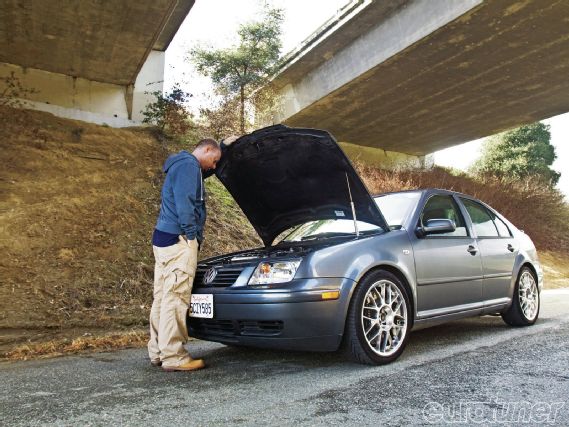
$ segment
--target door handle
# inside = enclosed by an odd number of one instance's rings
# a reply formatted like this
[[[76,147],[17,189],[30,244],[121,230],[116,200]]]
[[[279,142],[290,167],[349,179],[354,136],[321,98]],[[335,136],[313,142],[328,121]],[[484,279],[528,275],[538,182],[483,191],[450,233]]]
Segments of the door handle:
[[[508,244],[507,248],[510,252],[514,252],[515,250],[515,248],[510,244]]]
[[[472,255],[476,255],[477,251],[477,248],[472,245],[469,245],[467,251]]]

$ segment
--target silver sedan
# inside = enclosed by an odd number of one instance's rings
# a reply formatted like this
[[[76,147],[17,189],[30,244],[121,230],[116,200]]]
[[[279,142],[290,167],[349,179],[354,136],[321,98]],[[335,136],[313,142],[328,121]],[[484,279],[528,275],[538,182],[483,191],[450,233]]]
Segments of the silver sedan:
[[[543,276],[534,246],[529,237],[488,205],[467,195],[439,189],[418,190],[370,196],[358,175],[331,135],[324,131],[274,126],[246,136],[235,142],[224,156],[216,174],[238,203],[265,243],[264,247],[202,260],[197,269],[188,320],[189,335],[226,344],[315,351],[334,351],[340,348],[357,361],[369,364],[393,362],[403,351],[412,328],[470,316],[498,314],[511,326],[528,326],[538,319]]]

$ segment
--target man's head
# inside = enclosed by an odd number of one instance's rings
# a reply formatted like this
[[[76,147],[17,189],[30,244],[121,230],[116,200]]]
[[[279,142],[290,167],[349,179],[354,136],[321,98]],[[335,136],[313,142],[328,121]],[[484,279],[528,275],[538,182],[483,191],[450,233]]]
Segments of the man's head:
[[[215,140],[208,138],[200,140],[194,150],[192,154],[197,158],[203,171],[206,171],[211,169],[215,169],[217,164],[221,157],[221,149],[219,145]]]

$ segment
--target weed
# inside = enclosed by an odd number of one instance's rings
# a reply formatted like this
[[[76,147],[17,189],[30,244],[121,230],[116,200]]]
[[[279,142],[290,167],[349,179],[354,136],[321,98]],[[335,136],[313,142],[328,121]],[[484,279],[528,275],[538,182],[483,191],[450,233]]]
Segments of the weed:
[[[0,92],[0,105],[16,108],[24,108],[27,104],[24,99],[31,95],[39,93],[39,90],[32,88],[26,88],[20,80],[15,74],[12,70],[8,76],[0,77],[0,82],[4,86]]]
[[[73,128],[71,132],[72,140],[73,142],[78,143],[81,141],[81,138],[84,131],[84,128],[78,127],[77,128]]]

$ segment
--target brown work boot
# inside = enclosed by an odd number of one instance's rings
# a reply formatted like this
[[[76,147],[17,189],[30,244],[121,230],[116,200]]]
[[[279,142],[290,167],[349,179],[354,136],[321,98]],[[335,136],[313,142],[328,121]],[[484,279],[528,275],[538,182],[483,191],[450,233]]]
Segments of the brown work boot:
[[[154,359],[156,360],[151,360],[151,362],[150,362],[152,367],[158,367],[162,366],[162,361],[161,363],[160,359]]]
[[[198,370],[204,368],[205,366],[203,359],[193,359],[188,362],[184,364],[176,366],[162,366],[163,371],[189,371]]]

